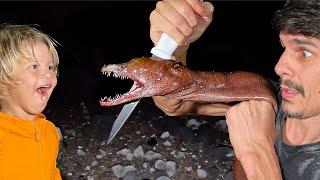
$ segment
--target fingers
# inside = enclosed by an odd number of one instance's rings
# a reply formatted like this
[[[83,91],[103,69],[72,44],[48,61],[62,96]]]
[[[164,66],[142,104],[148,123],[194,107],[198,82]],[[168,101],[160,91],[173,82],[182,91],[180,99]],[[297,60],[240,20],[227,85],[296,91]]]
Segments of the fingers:
[[[165,0],[162,2],[166,3],[176,10],[176,11],[181,17],[178,18],[173,16],[173,18],[171,15],[171,22],[175,22],[179,23],[179,21],[183,20],[187,22],[190,27],[192,27],[196,26],[198,22],[197,17],[197,16],[195,13],[195,12],[190,4],[183,0],[175,0],[171,1],[169,0]],[[173,23],[173,24],[178,25],[180,24]]]
[[[193,31],[192,27],[197,25],[198,21],[197,22],[197,17],[191,6],[187,2],[183,0],[176,0],[172,1],[166,0],[164,1],[159,1],[156,6],[156,9],[151,13],[150,17],[151,27],[150,32],[151,38],[153,42],[157,42],[160,38],[162,32],[166,33],[180,45],[185,45],[187,35],[190,36]]]
[[[201,0],[164,0],[158,2],[154,11],[150,15],[150,24],[151,22],[150,35],[151,39],[155,44],[159,41],[160,37],[163,32],[167,34],[181,46],[186,46],[198,39],[212,21],[212,16],[214,8],[212,4],[208,2],[204,2]]]
[[[212,17],[213,12],[214,10],[214,6],[209,2],[204,2],[200,0],[187,0],[187,2],[191,5],[193,9],[196,13],[197,14],[204,18],[208,18]]]
[[[151,39],[155,44],[159,41],[160,37],[163,32],[165,33],[174,40],[180,45],[185,45],[186,39],[184,34],[174,25],[167,19],[157,11],[157,9],[156,8],[150,15],[150,21],[151,25],[150,30],[150,35]]]

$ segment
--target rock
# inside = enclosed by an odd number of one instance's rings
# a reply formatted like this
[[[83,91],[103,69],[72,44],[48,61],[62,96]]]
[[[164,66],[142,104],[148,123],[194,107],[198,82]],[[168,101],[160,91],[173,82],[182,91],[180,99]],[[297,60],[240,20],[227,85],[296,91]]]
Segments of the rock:
[[[126,159],[130,161],[133,159],[133,154],[132,154],[130,149],[125,148],[117,152],[116,153],[116,154],[126,156]]]
[[[150,167],[148,162],[144,162],[143,165],[144,169],[146,169]]]
[[[161,170],[158,170],[154,172],[153,173],[154,178],[152,179],[156,179],[163,176],[168,176],[166,172]]]
[[[201,169],[197,169],[197,173],[198,177],[202,179],[202,178],[206,178],[207,176],[207,172],[205,170]]]
[[[134,150],[133,155],[135,158],[141,157],[142,159],[144,156],[144,151],[142,146],[141,145],[139,146]]]
[[[124,177],[127,173],[127,172],[136,170],[133,166],[129,165],[125,166],[119,165],[114,165],[116,166],[112,166],[112,170],[115,176],[119,178]]]
[[[107,154],[104,150],[100,149],[99,150],[101,156],[106,156]]]
[[[192,171],[192,166],[188,166],[190,167],[185,167],[184,169],[189,172],[190,171]]]
[[[91,164],[92,167],[97,165],[98,163],[95,159]]]
[[[73,136],[77,135],[76,134],[76,133],[74,129],[68,129],[70,130],[65,130],[65,134]]]
[[[165,139],[169,137],[170,135],[171,134],[167,131],[165,131],[160,137],[161,139]]]
[[[156,153],[150,150],[151,151],[148,151],[146,152],[144,158],[145,156],[145,160],[146,158],[149,162],[150,161],[154,159],[161,159],[162,157],[162,155],[158,153]]]
[[[155,167],[156,169],[166,171],[166,162],[165,162],[162,160],[157,160],[155,163]]]
[[[201,123],[195,119],[191,119],[187,121],[187,127],[191,128],[193,130],[198,130],[201,125]]]
[[[172,146],[171,142],[167,141],[166,140],[163,144],[163,145],[168,147],[169,145],[169,147]]]
[[[155,180],[171,180],[169,177],[165,176],[160,176],[162,177],[159,177]]]
[[[85,151],[81,150],[83,149],[78,149],[77,151],[77,155],[82,156],[84,156],[86,154]]]
[[[166,171],[169,177],[172,177],[176,172],[176,162],[172,161],[167,161],[166,164],[166,170],[168,171]]]
[[[185,152],[178,151],[177,155],[176,156],[177,159],[181,159],[185,158]]]
[[[139,178],[139,177],[136,172],[137,171],[131,171],[127,172],[127,173],[123,178],[123,180],[138,180]]]
[[[90,176],[87,176],[87,180],[94,180],[94,178]]]
[[[133,160],[133,154],[131,152],[126,155],[126,159],[130,161]]]
[[[101,159],[103,157],[100,155],[96,155],[97,160],[98,159]]]

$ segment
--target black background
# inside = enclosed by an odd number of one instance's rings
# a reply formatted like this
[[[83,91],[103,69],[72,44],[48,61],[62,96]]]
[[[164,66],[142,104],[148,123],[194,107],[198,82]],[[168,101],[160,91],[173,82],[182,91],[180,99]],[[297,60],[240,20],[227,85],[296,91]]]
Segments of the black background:
[[[63,105],[70,104],[70,105],[84,101],[88,101],[97,104],[99,98],[105,95],[109,96],[128,89],[128,84],[109,78],[103,77],[100,72],[100,68],[104,64],[125,62],[135,57],[148,56],[153,45],[149,37],[149,14],[155,7],[156,1],[80,1],[25,2],[0,2],[0,23],[29,24],[38,24],[40,29],[50,35],[62,45],[58,47],[60,58],[58,86],[54,92],[50,102]],[[251,71],[259,73],[266,77],[277,80],[273,69],[281,53],[278,35],[271,27],[271,18],[276,9],[280,8],[285,3],[282,1],[214,1],[215,10],[213,21],[203,36],[189,48],[188,61],[190,69],[199,70],[232,71],[238,70]]]

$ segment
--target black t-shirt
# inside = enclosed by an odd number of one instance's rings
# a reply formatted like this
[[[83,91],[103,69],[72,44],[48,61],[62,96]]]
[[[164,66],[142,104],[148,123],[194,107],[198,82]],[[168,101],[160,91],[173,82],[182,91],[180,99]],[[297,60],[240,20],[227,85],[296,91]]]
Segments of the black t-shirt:
[[[284,112],[280,109],[277,115],[276,122],[276,126],[278,135],[276,141],[275,146],[276,152],[278,156],[282,173],[283,180],[320,180],[320,142],[315,143],[296,146],[289,145],[283,142],[283,134],[282,136],[283,129],[283,125],[285,121],[285,117]],[[277,84],[276,88],[279,93],[279,87]],[[281,97],[282,96],[278,95],[280,102],[281,104]]]

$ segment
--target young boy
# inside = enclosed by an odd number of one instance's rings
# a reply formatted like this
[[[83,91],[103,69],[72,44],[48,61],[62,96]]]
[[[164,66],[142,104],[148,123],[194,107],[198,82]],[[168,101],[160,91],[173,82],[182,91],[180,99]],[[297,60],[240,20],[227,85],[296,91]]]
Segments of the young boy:
[[[52,180],[61,179],[60,172],[56,165],[56,161],[60,139],[54,125],[46,119],[42,112],[46,106],[50,96],[57,83],[57,69],[59,58],[55,48],[55,44],[49,36],[32,27],[25,25],[2,25],[0,28],[0,180],[12,179],[17,180],[24,179],[40,180],[48,179]]]

